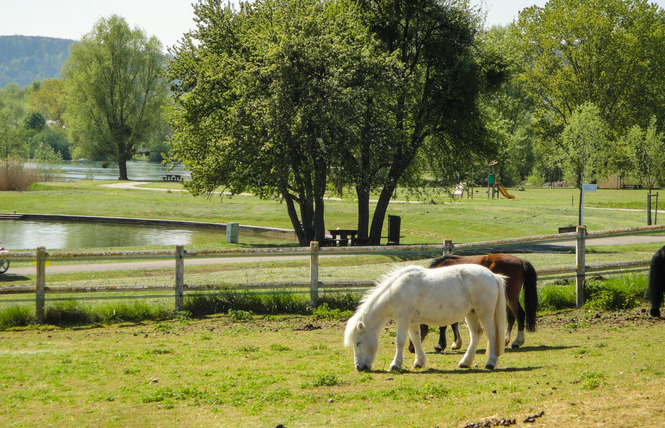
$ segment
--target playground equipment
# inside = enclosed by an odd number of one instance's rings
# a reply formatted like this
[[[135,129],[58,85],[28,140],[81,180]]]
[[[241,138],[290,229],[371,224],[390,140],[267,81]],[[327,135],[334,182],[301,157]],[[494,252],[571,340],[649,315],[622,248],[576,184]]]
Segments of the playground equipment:
[[[511,194],[509,194],[503,185],[499,184],[497,184],[499,191],[503,196],[509,199],[515,199],[515,196]]]
[[[505,197],[509,199],[515,199],[514,195],[508,193],[504,186],[500,183],[500,179],[497,179],[494,174],[490,173],[488,177],[488,199],[499,198],[499,193]]]

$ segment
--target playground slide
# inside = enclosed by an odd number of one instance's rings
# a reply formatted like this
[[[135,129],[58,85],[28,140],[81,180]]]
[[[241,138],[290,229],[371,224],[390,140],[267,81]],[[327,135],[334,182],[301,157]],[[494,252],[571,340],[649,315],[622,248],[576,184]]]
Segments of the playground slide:
[[[505,197],[509,199],[515,199],[515,196],[508,193],[505,188],[504,186],[499,184],[499,190],[501,194]]]

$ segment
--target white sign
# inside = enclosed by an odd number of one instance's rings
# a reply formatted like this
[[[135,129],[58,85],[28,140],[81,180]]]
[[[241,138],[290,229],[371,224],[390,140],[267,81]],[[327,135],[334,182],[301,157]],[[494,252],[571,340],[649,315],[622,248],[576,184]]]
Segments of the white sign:
[[[597,184],[583,184],[582,189],[583,192],[596,192],[597,190]]]

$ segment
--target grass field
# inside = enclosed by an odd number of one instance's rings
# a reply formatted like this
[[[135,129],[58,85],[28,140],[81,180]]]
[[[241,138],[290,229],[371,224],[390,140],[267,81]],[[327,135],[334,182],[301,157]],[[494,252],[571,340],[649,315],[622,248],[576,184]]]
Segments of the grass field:
[[[494,372],[483,369],[485,357],[480,349],[473,369],[456,369],[463,352],[446,350],[444,354],[432,354],[433,338],[425,341],[429,361],[426,369],[385,372],[394,354],[394,325],[389,325],[381,335],[379,353],[372,372],[360,373],[353,369],[353,350],[342,347],[344,323],[308,316],[235,318],[221,315],[198,320],[183,319],[158,323],[124,324],[102,328],[27,328],[0,332],[0,353],[4,358],[0,370],[0,419],[4,426],[161,426],[298,427],[334,426],[339,427],[461,427],[473,423],[515,419],[517,426],[662,426],[665,422],[665,397],[661,391],[665,376],[665,351],[662,339],[665,333],[665,322],[647,318],[643,308],[626,312],[587,313],[580,311],[552,313],[539,317],[539,331],[527,334],[524,348],[506,351]],[[524,419],[536,415],[533,423],[525,424]],[[464,349],[469,340],[463,327]],[[409,368],[413,357],[407,354]]]
[[[241,310],[192,320],[186,314],[166,321],[125,322],[107,326],[34,326],[0,330],[0,421],[3,426],[173,426],[292,427],[325,426],[456,427],[515,420],[517,426],[660,426],[665,424],[665,398],[661,392],[665,376],[665,322],[647,317],[646,306],[619,312],[574,310],[540,313],[538,332],[527,334],[524,348],[506,351],[494,372],[483,370],[485,355],[477,354],[474,369],[456,369],[463,352],[446,350],[443,355],[429,354],[426,369],[385,372],[394,354],[394,324],[384,330],[374,371],[360,374],[353,369],[353,351],[343,347],[344,321],[317,316],[258,316]],[[206,221],[237,221],[242,224],[290,228],[284,205],[244,195],[223,200],[192,197],[179,191],[180,184],[158,184],[169,191],[101,188],[98,181],[43,184],[28,192],[0,192],[0,212],[53,213]],[[479,193],[475,199],[456,201],[429,195],[416,202],[391,204],[389,213],[402,216],[403,243],[441,243],[445,237],[457,243],[555,233],[558,227],[577,223],[577,191],[562,189],[529,189],[519,192],[509,189],[517,199],[489,201]],[[217,265],[187,267],[187,284],[307,280],[308,260],[287,260]],[[600,190],[586,196],[585,222],[591,231],[645,225],[645,191]],[[173,268],[47,275],[48,287],[171,284]],[[322,259],[320,279],[377,279],[397,263],[427,263],[410,256],[391,257],[369,254],[360,256]],[[628,245],[597,245],[588,247],[587,264],[648,259],[661,244],[635,243]],[[330,201],[326,204],[327,227],[355,227],[355,205],[351,200]],[[574,265],[574,254],[565,249],[518,255],[531,261],[536,268]],[[34,276],[16,277],[0,275],[1,287],[34,285]],[[435,340],[428,338],[425,349],[431,350]],[[210,249],[231,244],[210,243]],[[238,246],[262,245],[267,243],[242,243]],[[469,337],[462,328],[465,347]]]

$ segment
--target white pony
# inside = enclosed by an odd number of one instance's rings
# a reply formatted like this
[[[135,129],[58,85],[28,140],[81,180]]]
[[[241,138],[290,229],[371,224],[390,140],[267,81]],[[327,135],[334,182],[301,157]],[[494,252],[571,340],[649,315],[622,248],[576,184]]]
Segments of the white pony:
[[[423,368],[426,363],[426,356],[421,343],[419,324],[449,325],[465,317],[470,335],[470,342],[467,350],[459,364],[459,368],[467,368],[471,366],[484,326],[488,341],[486,369],[494,369],[505,345],[502,335],[506,328],[505,277],[493,273],[482,265],[464,264],[432,269],[416,266],[408,266],[397,270],[390,274],[364,296],[355,314],[348,320],[345,333],[345,347],[353,346],[355,367],[359,371],[370,370],[378,349],[380,331],[389,320],[396,320],[396,353],[389,370],[401,369],[403,364],[403,351],[408,331],[415,348],[414,368]]]

